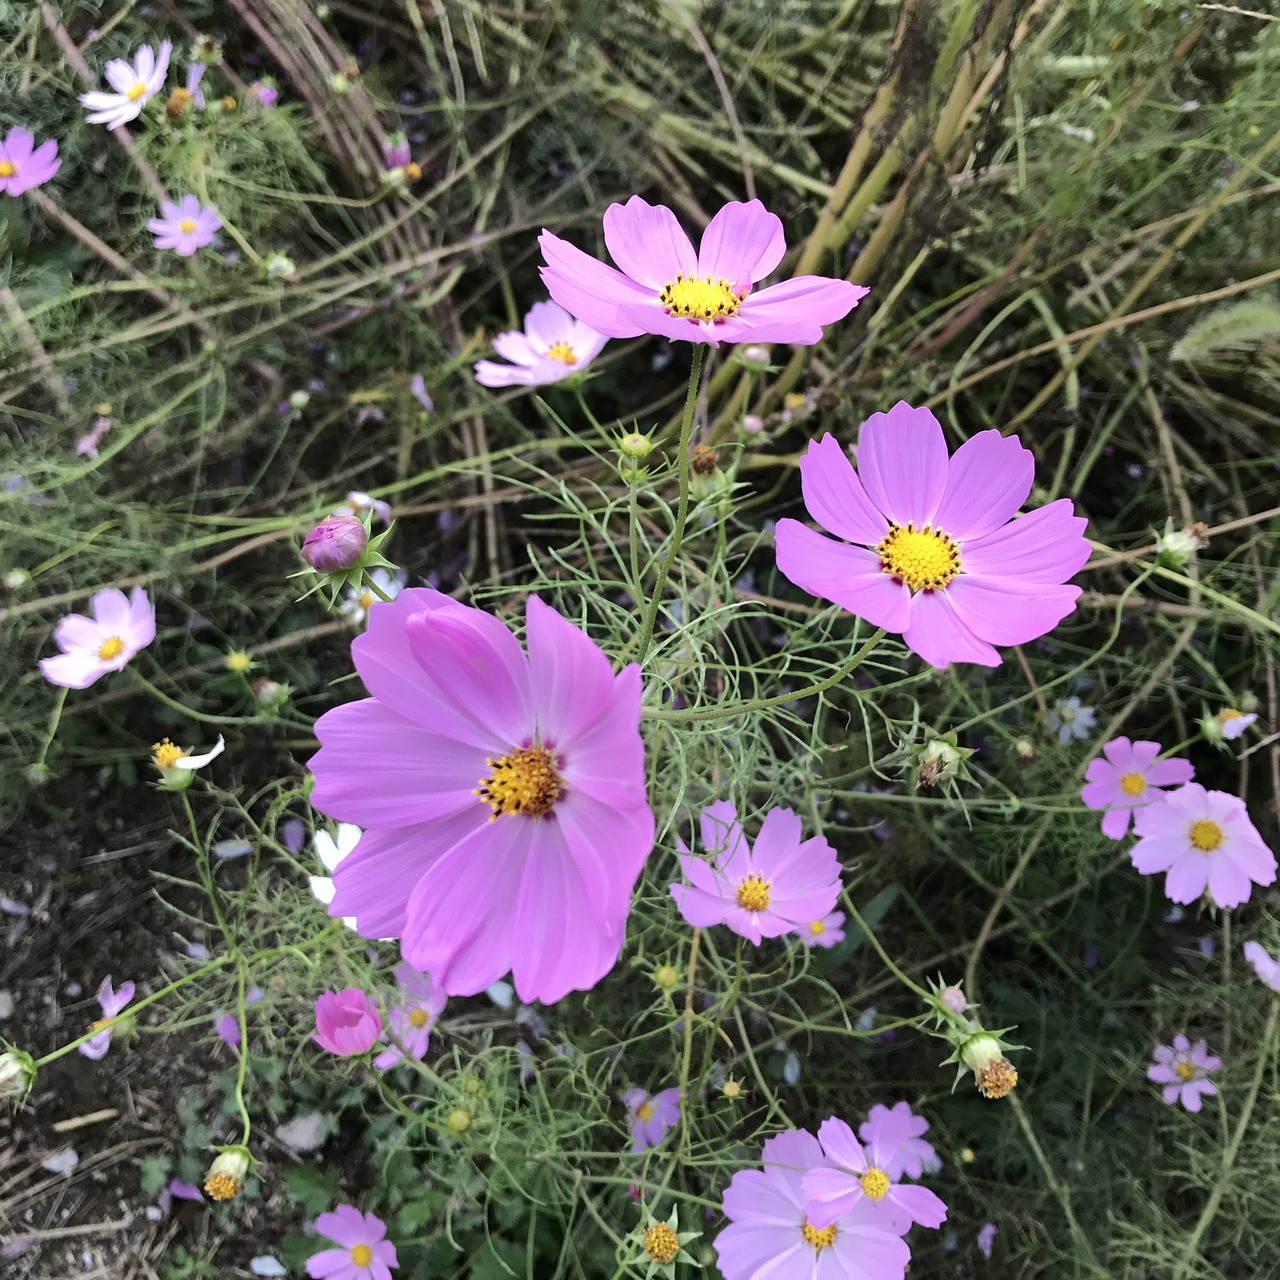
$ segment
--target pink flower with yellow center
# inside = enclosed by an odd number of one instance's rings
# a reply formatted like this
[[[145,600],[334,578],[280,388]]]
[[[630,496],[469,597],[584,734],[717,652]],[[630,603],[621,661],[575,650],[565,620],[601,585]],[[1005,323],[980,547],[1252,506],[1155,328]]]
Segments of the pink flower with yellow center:
[[[604,214],[604,244],[621,271],[608,266],[544,229],[538,241],[545,261],[540,275],[555,302],[606,337],[625,338],[648,334],[708,344],[749,342],[811,345],[821,340],[823,326],[842,319],[870,290],[843,280],[816,276],[797,277],[756,291],[754,285],[778,268],[786,248],[781,220],[756,200],[728,203],[709,221],[696,251],[671,209],[634,196],[625,204],[612,204]]]
[[[899,402],[886,413],[875,414],[861,426],[856,473],[844,449],[831,434],[811,444],[799,463],[805,507],[817,523],[843,542],[822,536],[792,518],[778,521],[776,543],[778,569],[793,583],[902,638],[908,647],[939,669],[958,661],[994,667],[1002,661],[995,647],[1022,644],[1047,632],[1074,610],[1080,587],[1063,585],[1087,560],[1091,550],[1070,501],[1064,498],[1015,519],[1034,481],[1034,457],[1018,441],[991,430],[976,433],[949,458],[941,426],[930,411]]]
[[[447,1002],[447,996],[432,981],[429,975],[420,973],[402,962],[394,971],[398,986],[398,998],[388,1014],[389,1029],[399,1041],[377,1055],[372,1063],[376,1069],[385,1070],[403,1061],[405,1052],[414,1059],[422,1059],[428,1046],[431,1031]]]
[[[1081,792],[1082,801],[1088,808],[1105,810],[1101,825],[1103,834],[1116,841],[1128,834],[1134,810],[1164,799],[1162,788],[1179,786],[1193,779],[1194,769],[1190,762],[1181,758],[1158,760],[1161,749],[1158,743],[1142,740],[1133,742],[1122,735],[1103,746],[1103,757],[1092,760],[1085,773],[1086,783]]]
[[[644,1089],[634,1088],[625,1091],[620,1097],[627,1109],[632,1143],[631,1149],[634,1154],[660,1144],[668,1131],[680,1120],[680,1090],[673,1086],[650,1096]]]
[[[475,379],[487,388],[517,385],[537,386],[556,383],[585,368],[602,350],[608,339],[571,315],[555,302],[545,301],[534,304],[526,316],[523,331],[508,331],[496,336],[493,343],[495,350],[508,364],[481,359],[475,366]]]
[[[34,136],[17,126],[11,127],[0,144],[0,193],[15,197],[30,189],[47,182],[60,168],[61,161],[57,157],[58,143],[51,139],[36,147]]]
[[[214,206],[202,206],[195,195],[187,194],[176,204],[166,200],[161,202],[161,216],[147,221],[147,229],[153,233],[155,248],[160,249],[172,249],[182,256],[192,256],[198,249],[211,243],[222,224]]]
[[[1161,1045],[1155,1049],[1152,1063],[1147,1070],[1148,1079],[1163,1086],[1162,1091],[1163,1100],[1170,1106],[1179,1104],[1192,1113],[1201,1111],[1203,1096],[1211,1096],[1217,1093],[1216,1085],[1207,1077],[1221,1068],[1221,1059],[1207,1053],[1207,1041],[1201,1040],[1192,1045],[1185,1035],[1177,1035],[1170,1046]]]
[[[155,612],[144,590],[137,586],[127,599],[119,589],[105,589],[95,594],[90,603],[92,617],[72,613],[61,620],[54,632],[54,641],[63,652],[40,661],[40,671],[50,683],[75,689],[86,688],[108,673],[122,670],[139,651],[151,643],[155,636]]]
[[[391,1280],[390,1269],[399,1266],[396,1247],[386,1240],[386,1225],[373,1214],[362,1214],[351,1205],[339,1205],[333,1211],[320,1214],[315,1221],[316,1232],[339,1247],[320,1251],[312,1256],[306,1264],[306,1274],[314,1280]]]
[[[825,949],[833,947],[844,940],[845,934],[843,926],[846,918],[844,912],[834,911],[823,916],[796,927],[793,931],[803,947]]]

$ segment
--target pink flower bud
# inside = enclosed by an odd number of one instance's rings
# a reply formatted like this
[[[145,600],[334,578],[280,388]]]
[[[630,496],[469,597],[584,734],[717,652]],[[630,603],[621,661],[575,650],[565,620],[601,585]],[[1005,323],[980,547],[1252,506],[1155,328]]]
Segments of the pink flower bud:
[[[342,573],[358,567],[367,545],[367,533],[361,521],[347,516],[332,516],[318,524],[307,536],[301,548],[301,557],[319,573]]]
[[[955,1014],[963,1014],[967,1008],[968,1002],[962,990],[957,986],[948,986],[942,991],[941,996],[942,1003]]]
[[[383,1030],[380,1015],[365,993],[357,988],[348,988],[338,992],[325,992],[315,1002],[316,1032],[312,1038],[323,1048],[339,1056],[357,1056],[368,1052],[378,1040]]]

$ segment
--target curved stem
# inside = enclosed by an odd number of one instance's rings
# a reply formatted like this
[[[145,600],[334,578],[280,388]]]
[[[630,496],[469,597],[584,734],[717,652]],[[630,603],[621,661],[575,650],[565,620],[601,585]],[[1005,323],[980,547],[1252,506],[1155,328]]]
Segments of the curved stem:
[[[363,575],[363,584],[366,590],[377,597],[381,601],[387,603],[391,603],[393,598],[386,594],[384,590],[380,588],[369,572],[365,571]]]
[[[244,1098],[244,1086],[247,1072],[248,1058],[248,1043],[245,1006],[245,968],[242,962],[238,967],[237,995],[238,1007],[238,1024],[240,1033],[239,1062],[235,1088],[235,1101],[243,1122],[241,1145],[247,1147],[249,1142],[251,1130],[251,1120]]]
[[[864,920],[854,904],[847,889],[842,889],[841,898],[852,919],[857,924],[891,973],[903,984],[916,994],[932,1004],[931,994],[905,974],[888,954],[870,927]]]
[[[50,748],[59,726],[62,713],[68,693],[68,687],[60,686],[39,755],[35,765],[44,766]]]
[[[206,723],[224,725],[237,725],[255,722],[253,717],[219,716],[194,710],[166,694],[131,666],[126,668],[134,680],[159,701],[173,709],[194,720]]]

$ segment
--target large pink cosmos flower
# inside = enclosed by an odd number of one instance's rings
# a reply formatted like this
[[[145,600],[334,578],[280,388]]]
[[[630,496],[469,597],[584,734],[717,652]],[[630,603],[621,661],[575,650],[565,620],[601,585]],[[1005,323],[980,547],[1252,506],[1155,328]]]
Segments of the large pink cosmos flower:
[[[390,1269],[399,1266],[396,1247],[386,1240],[386,1225],[372,1213],[363,1214],[351,1205],[339,1205],[333,1211],[320,1214],[315,1221],[316,1232],[336,1244],[338,1248],[319,1251],[309,1259],[306,1265],[307,1275],[314,1280],[391,1280]]]
[[[53,177],[60,167],[61,162],[57,157],[58,143],[50,138],[36,148],[33,134],[17,126],[12,126],[0,144],[0,193],[15,197],[30,189],[43,184]]]
[[[860,428],[857,473],[833,435],[812,443],[800,464],[805,507],[819,525],[845,542],[834,542],[790,518],[777,522],[776,543],[778,569],[793,583],[892,633],[901,633],[907,646],[936,668],[958,661],[994,667],[1002,661],[994,646],[1022,644],[1048,632],[1073,610],[1081,588],[1063,585],[1089,559],[1090,547],[1082,535],[1086,520],[1074,516],[1071,502],[1064,498],[1014,520],[1030,491],[1035,468],[1031,452],[993,429],[975,434],[949,458],[941,426],[930,411],[899,402],[886,413],[873,414]]]
[[[1184,758],[1157,761],[1161,748],[1158,743],[1149,741],[1131,741],[1122,735],[1103,746],[1103,757],[1090,762],[1085,774],[1086,782],[1081,794],[1083,803],[1089,808],[1105,810],[1101,825],[1102,833],[1115,841],[1121,839],[1128,833],[1134,810],[1163,800],[1162,788],[1180,786],[1194,778],[1194,767]]]
[[[1200,1112],[1203,1097],[1217,1094],[1216,1085],[1206,1077],[1220,1069],[1222,1063],[1219,1057],[1208,1054],[1206,1040],[1199,1040],[1193,1046],[1185,1035],[1177,1035],[1170,1046],[1158,1045],[1153,1054],[1153,1061],[1146,1071],[1148,1079],[1163,1086],[1162,1095],[1165,1103],[1172,1106],[1179,1103],[1189,1112]]]
[[[1134,824],[1139,840],[1129,852],[1135,869],[1144,874],[1167,872],[1165,891],[1171,901],[1182,904],[1193,903],[1207,889],[1212,900],[1221,908],[1233,908],[1249,900],[1253,883],[1270,886],[1276,878],[1277,861],[1249,819],[1244,801],[1222,791],[1208,791],[1199,784],[1189,783],[1165,796],[1164,801],[1135,811]]]
[[[753,292],[753,285],[776,269],[786,251],[782,223],[757,200],[727,203],[708,223],[696,252],[671,209],[634,196],[625,205],[612,204],[604,215],[604,242],[621,271],[613,269],[544,229],[538,241],[546,263],[541,269],[542,280],[555,301],[601,334],[619,339],[648,334],[708,344],[751,342],[811,345],[822,339],[822,326],[843,318],[870,290],[839,279],[805,275]]]
[[[315,725],[322,748],[312,759],[314,807],[365,832],[334,873],[333,917],[354,916],[366,937],[398,937],[404,959],[450,995],[476,995],[511,970],[520,1000],[553,1003],[570,991],[592,988],[615,963],[621,948],[631,891],[653,842],[654,824],[645,793],[639,670],[633,663],[615,676],[598,645],[534,596],[526,611],[528,655],[500,619],[433,590],[415,587],[370,608],[368,630],[352,642],[353,661],[372,698],[330,710]]]
[[[510,363],[481,360],[474,367],[475,379],[482,385],[493,388],[517,385],[536,386],[556,383],[585,368],[602,350],[609,339],[573,317],[555,302],[545,301],[534,304],[525,317],[524,331],[509,331],[497,335],[492,343],[497,354]]]
[[[105,589],[95,593],[90,602],[92,617],[72,613],[58,622],[53,638],[63,653],[39,661],[40,671],[50,683],[74,689],[86,688],[108,673],[122,670],[135,655],[155,639],[155,611],[144,590],[138,586],[127,599],[119,589]]]
[[[946,1219],[947,1205],[933,1192],[924,1186],[896,1183],[888,1171],[889,1162],[897,1155],[906,1136],[906,1120],[887,1112],[885,1117],[872,1127],[870,1140],[864,1148],[847,1123],[835,1117],[825,1120],[817,1132],[826,1160],[826,1166],[811,1170],[802,1177],[802,1189],[808,1198],[807,1211],[809,1221],[817,1228],[827,1227],[843,1215],[858,1210],[863,1219],[903,1236],[915,1222],[935,1229]]]
[[[930,1127],[926,1118],[914,1114],[906,1100],[897,1102],[891,1109],[877,1103],[871,1107],[866,1121],[859,1127],[859,1135],[865,1146],[877,1142],[880,1158],[886,1162],[881,1166],[892,1181],[904,1177],[919,1179],[927,1165],[937,1161],[936,1150],[923,1137]],[[892,1141],[885,1138],[891,1133],[898,1142],[895,1150]]]
[[[753,1280],[767,1276],[781,1280],[901,1280],[911,1256],[908,1246],[899,1236],[859,1214],[846,1215],[822,1228],[816,1227],[807,1216],[808,1199],[801,1184],[806,1173],[825,1164],[822,1148],[811,1132],[793,1129],[770,1138],[762,1148],[762,1170],[748,1169],[737,1172],[723,1195],[722,1208],[730,1223],[714,1240],[717,1263],[724,1280]]]
[[[745,840],[733,803],[718,800],[705,808],[699,818],[703,847],[716,855],[714,865],[689,852],[681,840],[678,858],[689,885],[673,884],[668,888],[686,922],[698,928],[722,923],[758,946],[764,937],[779,937],[825,916],[834,906],[840,890],[838,855],[821,835],[803,841],[801,820],[791,809],[775,808],[767,814],[753,848]]]

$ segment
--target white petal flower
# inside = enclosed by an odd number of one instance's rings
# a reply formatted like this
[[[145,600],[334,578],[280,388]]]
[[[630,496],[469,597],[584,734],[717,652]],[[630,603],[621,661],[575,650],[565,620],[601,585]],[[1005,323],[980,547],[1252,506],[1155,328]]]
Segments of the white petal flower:
[[[114,92],[91,91],[80,96],[81,103],[89,112],[86,122],[104,124],[109,127],[117,127],[136,119],[149,99],[162,89],[167,73],[172,46],[169,40],[160,45],[158,54],[148,45],[143,45],[137,52],[132,63],[119,59],[110,60],[103,71]]]
[[[330,876],[310,875],[308,879],[313,896],[324,905],[331,903],[334,895],[334,886],[331,876],[343,859],[352,852],[363,833],[361,828],[353,824],[338,823],[336,838],[325,829],[317,829],[313,839],[313,851]],[[344,917],[343,924],[354,931],[356,927],[355,917]]]
[[[193,771],[203,767],[225,751],[225,740],[220,734],[215,745],[206,753],[199,755],[182,755],[174,763],[172,767],[183,770]]]

